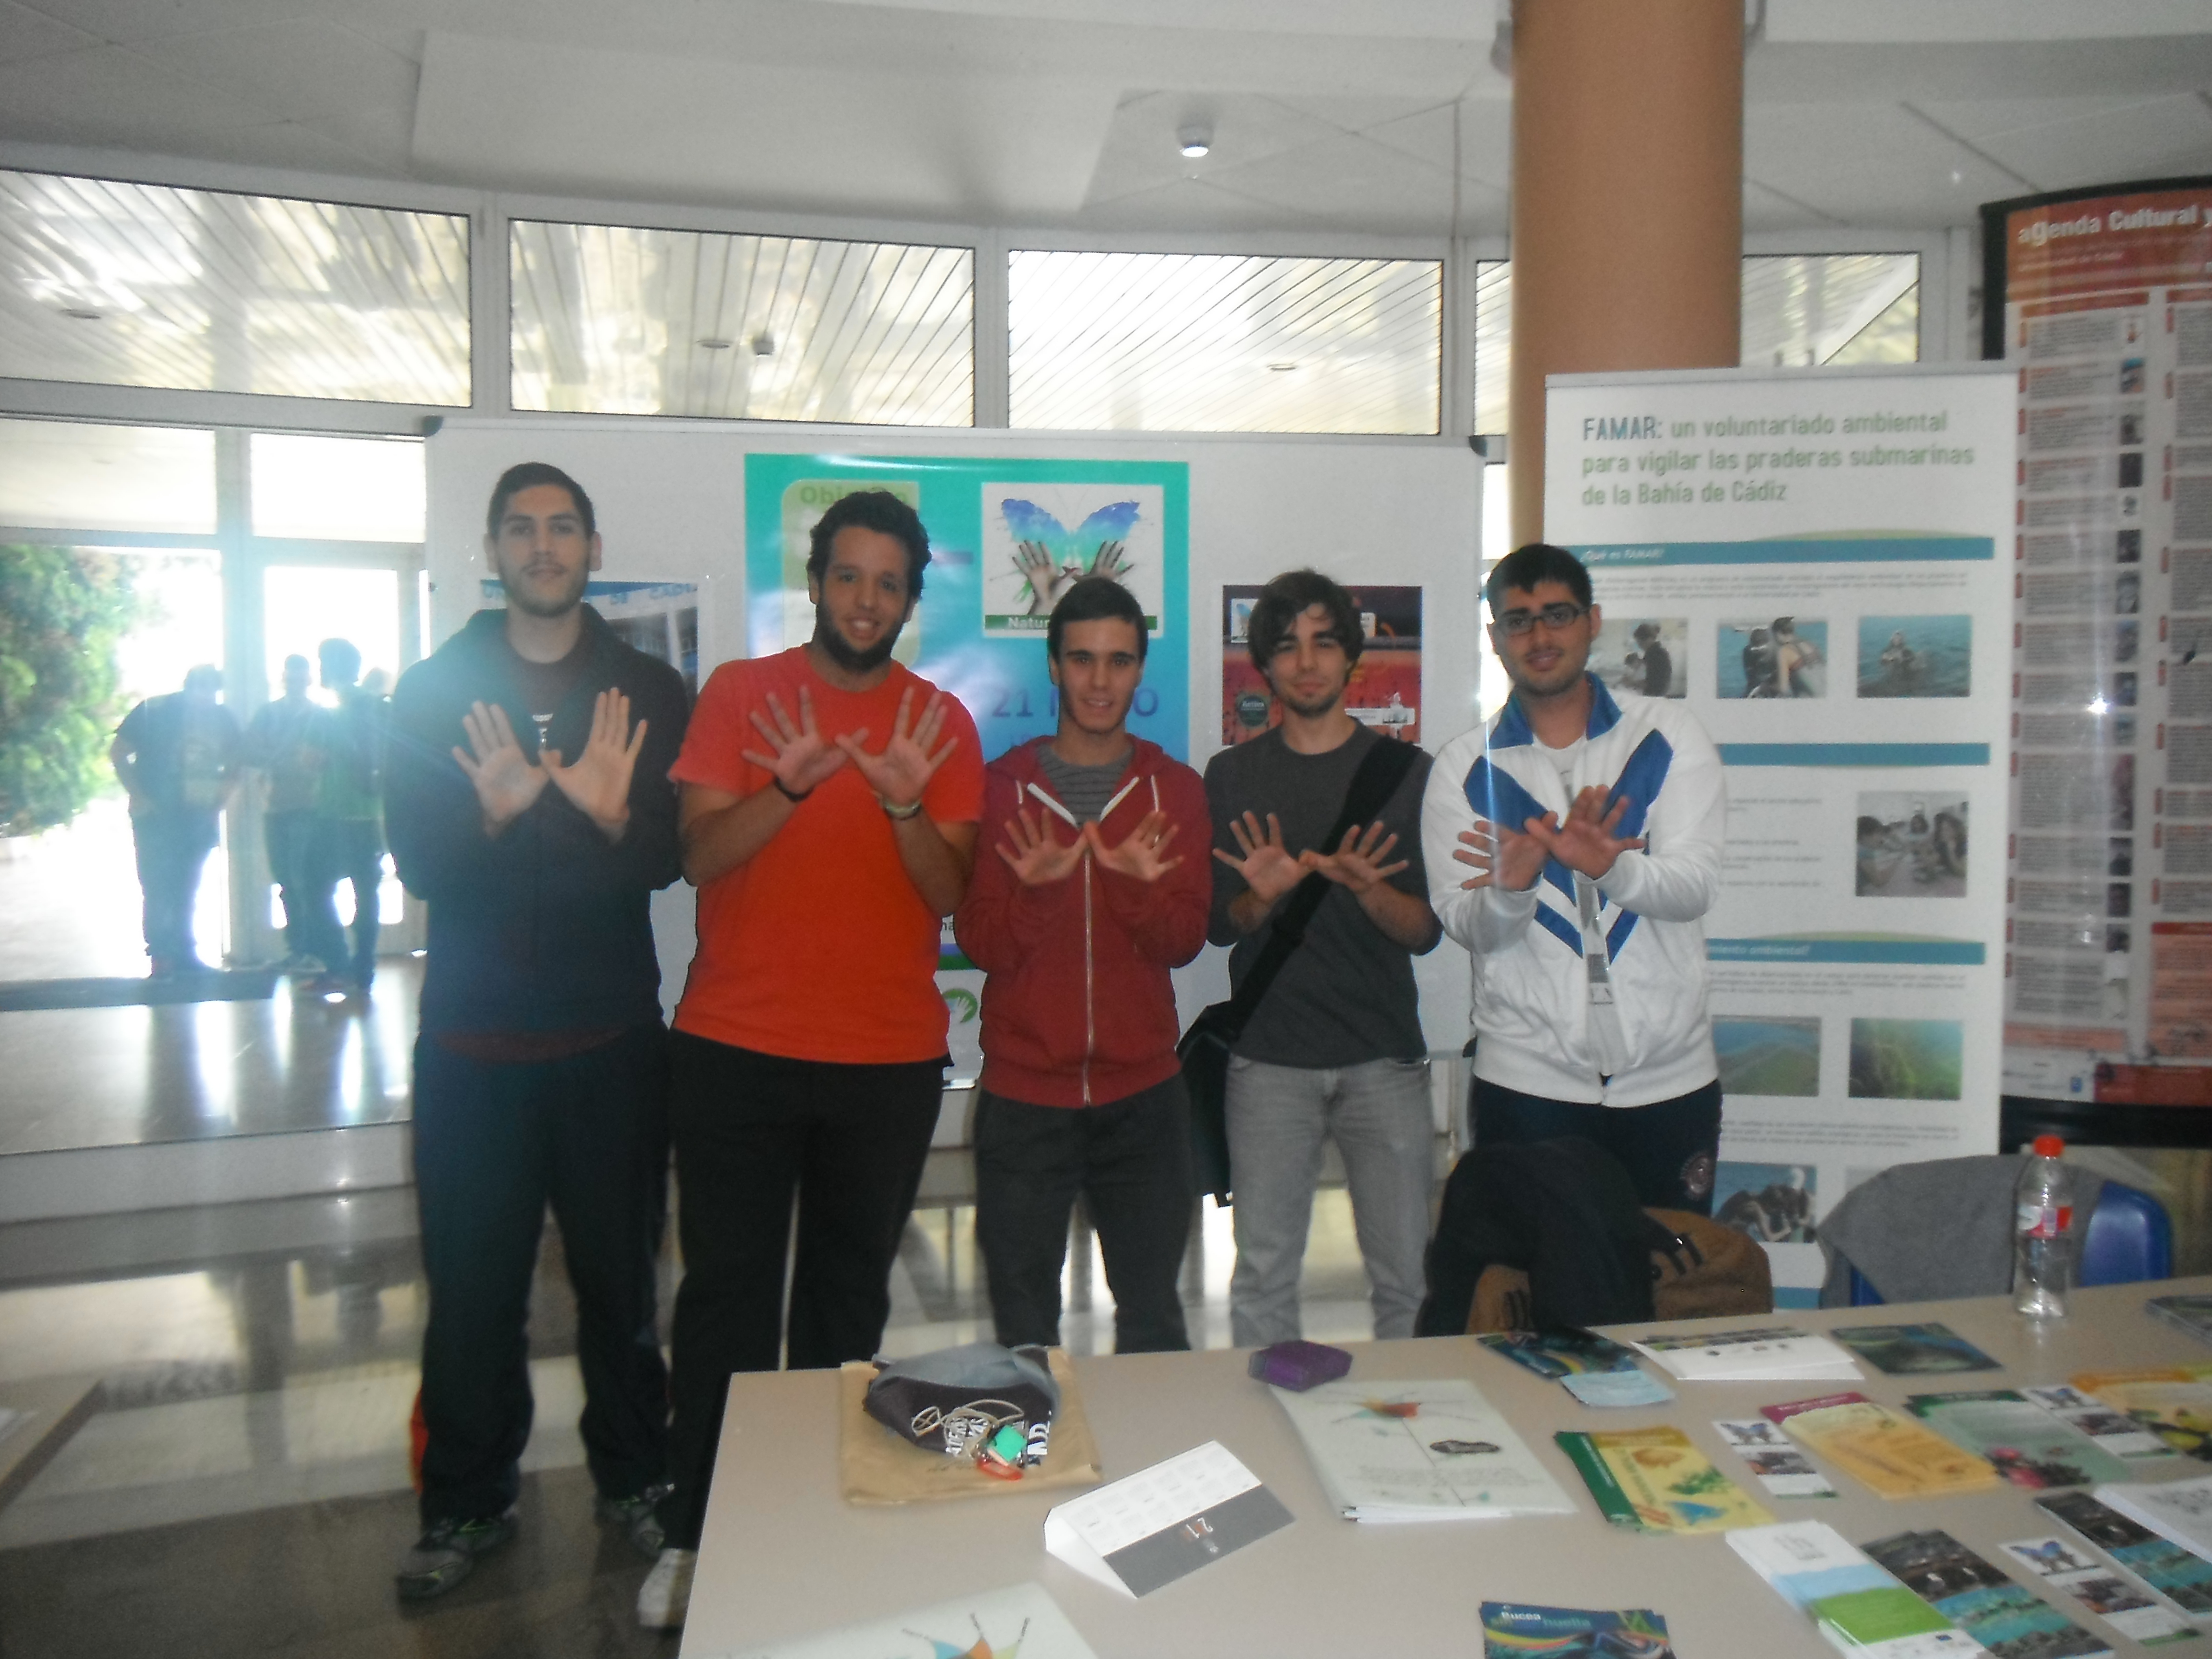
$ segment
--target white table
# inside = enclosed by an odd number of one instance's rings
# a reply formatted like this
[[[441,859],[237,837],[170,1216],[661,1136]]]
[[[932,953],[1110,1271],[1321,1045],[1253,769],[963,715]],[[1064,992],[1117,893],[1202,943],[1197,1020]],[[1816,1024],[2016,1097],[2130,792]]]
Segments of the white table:
[[[2075,1291],[2069,1319],[2043,1332],[2013,1316],[2003,1297],[1776,1315],[1774,1322],[1820,1330],[1840,1324],[1941,1321],[2004,1364],[2005,1370],[1889,1377],[1867,1366],[1864,1382],[1677,1384],[1671,1406],[1617,1412],[1583,1408],[1561,1388],[1462,1337],[1355,1345],[1352,1380],[1467,1376],[1508,1416],[1579,1507],[1574,1517],[1376,1527],[1342,1521],[1328,1504],[1294,1430],[1237,1351],[1075,1360],[1109,1480],[1212,1438],[1220,1440],[1283,1499],[1296,1523],[1139,1601],[1098,1586],[1043,1552],[1043,1515],[1070,1490],[884,1510],[846,1505],[836,1488],[836,1372],[745,1373],[734,1378],[682,1654],[697,1659],[1029,1580],[1043,1583],[1103,1659],[1320,1656],[1345,1659],[1480,1656],[1479,1602],[1489,1599],[1601,1608],[1649,1607],[1663,1613],[1684,1659],[1833,1656],[1822,1638],[1735,1557],[1722,1536],[1652,1537],[1607,1526],[1551,1432],[1674,1423],[1779,1520],[1825,1520],[1856,1544],[1910,1528],[1942,1528],[2010,1572],[1999,1543],[2060,1530],[2017,1488],[1931,1500],[1886,1501],[1838,1471],[1838,1499],[1771,1499],[1711,1428],[1711,1419],[1756,1416],[1759,1406],[1852,1388],[1893,1405],[1912,1393],[2061,1382],[2079,1370],[2212,1360],[2210,1349],[2142,1311],[2148,1295],[2212,1289],[2210,1278]],[[2212,1471],[2179,1457],[2138,1464],[2139,1479],[2179,1478]],[[2102,1637],[2111,1632],[2054,1593],[2053,1603]],[[1753,1322],[1725,1318],[1666,1328],[1737,1327]]]

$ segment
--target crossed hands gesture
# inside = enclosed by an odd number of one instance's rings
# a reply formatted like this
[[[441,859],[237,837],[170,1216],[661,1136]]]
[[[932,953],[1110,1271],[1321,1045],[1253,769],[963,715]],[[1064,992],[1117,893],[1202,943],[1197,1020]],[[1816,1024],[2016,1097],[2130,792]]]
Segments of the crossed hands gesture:
[[[1527,819],[1519,833],[1487,820],[1478,820],[1473,829],[1460,835],[1452,857],[1479,872],[1460,884],[1468,890],[1493,885],[1512,892],[1533,888],[1547,859],[1556,859],[1568,868],[1596,880],[1609,872],[1621,853],[1644,848],[1646,837],[1620,838],[1615,832],[1632,802],[1624,795],[1607,811],[1606,788],[1595,785],[1578,792],[1563,823],[1555,811]]]
[[[742,751],[743,757],[772,773],[787,794],[802,797],[850,762],[884,805],[902,809],[920,800],[932,776],[958,747],[957,736],[933,749],[946,720],[946,707],[942,692],[933,692],[918,720],[912,717],[913,688],[902,693],[890,738],[881,750],[872,754],[865,749],[867,727],[825,739],[819,734],[809,690],[801,686],[797,723],[775,693],[767,695],[768,716],[755,709],[750,718],[771,752]]]
[[[1024,886],[1042,886],[1065,879],[1085,856],[1094,857],[1102,866],[1150,884],[1183,862],[1181,856],[1165,857],[1165,850],[1179,830],[1161,810],[1146,814],[1120,843],[1108,846],[1097,821],[1085,821],[1070,842],[1058,842],[1049,818],[1039,814],[1034,818],[1025,805],[1005,826],[1008,840],[995,849]]]
[[[629,787],[649,723],[642,719],[630,727],[629,696],[611,688],[596,696],[591,731],[582,752],[574,764],[564,764],[560,750],[543,748],[537,761],[525,756],[503,706],[475,702],[462,718],[469,748],[453,747],[451,752],[475,788],[488,832],[495,835],[534,805],[550,781],[612,841],[619,840],[629,822]]]

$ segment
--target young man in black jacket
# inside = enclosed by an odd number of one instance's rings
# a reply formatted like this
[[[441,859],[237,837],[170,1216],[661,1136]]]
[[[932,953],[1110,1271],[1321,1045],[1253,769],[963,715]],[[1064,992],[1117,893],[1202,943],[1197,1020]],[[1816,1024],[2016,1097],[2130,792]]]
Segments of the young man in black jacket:
[[[509,605],[477,613],[461,632],[401,678],[393,698],[386,805],[387,835],[401,879],[431,908],[415,1068],[415,1167],[429,1304],[422,1367],[422,1537],[403,1560],[397,1583],[404,1600],[441,1595],[466,1577],[477,1558],[513,1536],[520,1455],[532,1422],[525,1323],[547,1202],[557,1218],[577,1307],[577,1346],[587,1401],[580,1425],[603,1519],[621,1524],[647,1556],[661,1544],[652,1509],[665,1489],[666,1382],[654,1322],[654,1261],[665,1218],[666,1070],[649,896],[681,873],[672,766],[687,723],[687,693],[674,669],[624,644],[581,598],[602,554],[588,496],[558,469],[534,462],[509,469],[493,492],[484,546]]]

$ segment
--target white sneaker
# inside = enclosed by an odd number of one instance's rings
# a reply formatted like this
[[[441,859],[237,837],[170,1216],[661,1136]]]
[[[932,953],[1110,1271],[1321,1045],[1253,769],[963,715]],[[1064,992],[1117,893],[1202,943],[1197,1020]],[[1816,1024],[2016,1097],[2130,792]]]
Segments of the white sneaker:
[[[696,1550],[664,1548],[640,1589],[636,1606],[637,1622],[643,1628],[659,1630],[678,1629],[684,1625],[697,1558]]]

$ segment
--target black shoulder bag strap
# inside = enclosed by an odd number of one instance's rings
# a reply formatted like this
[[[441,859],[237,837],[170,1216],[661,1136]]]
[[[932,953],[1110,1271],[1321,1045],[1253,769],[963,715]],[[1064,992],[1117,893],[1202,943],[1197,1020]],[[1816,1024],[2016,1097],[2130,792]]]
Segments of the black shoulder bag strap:
[[[1274,920],[1270,939],[1231,1000],[1211,1009],[1212,1032],[1227,1043],[1235,1043],[1287,961],[1303,941],[1307,927],[1326,897],[1331,884],[1327,877],[1313,872],[1301,881]],[[1322,843],[1324,852],[1336,851],[1348,830],[1376,818],[1411,770],[1419,750],[1413,744],[1383,738],[1371,748],[1352,778],[1342,811]]]

